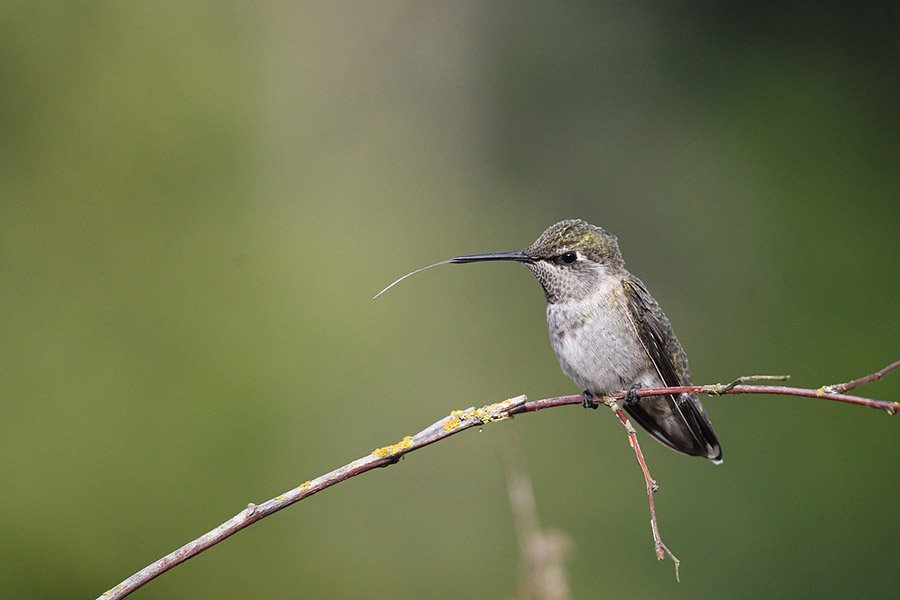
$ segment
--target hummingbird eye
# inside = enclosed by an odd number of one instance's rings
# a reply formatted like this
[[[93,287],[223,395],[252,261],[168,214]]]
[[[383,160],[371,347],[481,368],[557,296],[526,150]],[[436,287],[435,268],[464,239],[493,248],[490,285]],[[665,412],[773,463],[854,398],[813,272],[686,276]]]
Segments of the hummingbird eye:
[[[562,254],[560,258],[561,258],[562,262],[566,264],[570,264],[574,263],[577,259],[577,253],[573,251],[569,251]]]

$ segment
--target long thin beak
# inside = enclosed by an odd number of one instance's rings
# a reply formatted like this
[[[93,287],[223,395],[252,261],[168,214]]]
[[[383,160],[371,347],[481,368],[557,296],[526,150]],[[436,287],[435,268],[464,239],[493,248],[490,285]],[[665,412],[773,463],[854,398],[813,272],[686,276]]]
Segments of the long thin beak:
[[[534,262],[534,258],[525,254],[521,251],[509,251],[505,252],[496,252],[476,254],[464,255],[451,258],[448,262],[455,264],[461,264],[485,261],[501,261]]]
[[[458,256],[422,267],[404,275],[386,287],[372,298],[377,298],[391,288],[410,276],[430,268],[447,264],[461,264],[484,261],[512,261],[530,263],[536,260],[520,251],[509,251],[507,252],[501,252],[474,254]]]

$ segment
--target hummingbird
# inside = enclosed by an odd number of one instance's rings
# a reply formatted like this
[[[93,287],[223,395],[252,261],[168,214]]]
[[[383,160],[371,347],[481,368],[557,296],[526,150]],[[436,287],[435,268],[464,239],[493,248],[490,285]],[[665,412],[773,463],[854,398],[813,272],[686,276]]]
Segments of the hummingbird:
[[[588,408],[597,408],[596,399],[623,390],[628,390],[622,406],[632,419],[659,441],[673,450],[689,455],[707,458],[717,464],[722,463],[722,450],[698,395],[685,393],[638,398],[635,391],[641,387],[674,387],[692,385],[686,355],[667,318],[642,281],[626,270],[617,238],[602,228],[580,220],[564,220],[549,227],[530,245],[522,250],[461,255],[423,267],[403,276],[377,294],[376,298],[407,277],[434,266],[489,261],[509,261],[523,263],[541,284],[547,303],[546,312],[550,341],[562,369],[582,390],[582,404]]]

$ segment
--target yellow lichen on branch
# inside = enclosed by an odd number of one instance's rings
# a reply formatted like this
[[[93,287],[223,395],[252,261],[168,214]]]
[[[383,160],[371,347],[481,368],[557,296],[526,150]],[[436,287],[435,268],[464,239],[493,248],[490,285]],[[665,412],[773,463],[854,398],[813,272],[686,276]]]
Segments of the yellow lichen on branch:
[[[444,425],[444,429],[448,431],[457,427],[463,422],[468,421],[475,421],[481,423],[487,423],[509,419],[511,417],[507,412],[513,404],[513,402],[518,400],[522,397],[508,399],[501,402],[486,405],[476,408],[475,407],[464,410],[457,410],[451,411],[451,417],[454,417]]]
[[[407,450],[412,446],[413,440],[412,436],[406,436],[399,442],[379,448],[372,451],[372,454],[380,458],[384,458],[395,455],[405,450]]]

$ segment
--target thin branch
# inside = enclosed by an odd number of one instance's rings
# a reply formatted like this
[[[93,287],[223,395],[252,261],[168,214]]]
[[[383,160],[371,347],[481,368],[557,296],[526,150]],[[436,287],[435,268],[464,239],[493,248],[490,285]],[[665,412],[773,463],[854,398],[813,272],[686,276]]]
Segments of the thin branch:
[[[397,463],[404,455],[470,428],[510,418],[512,412],[528,403],[524,395],[498,403],[454,412],[412,436],[407,436],[398,442],[374,450],[369,454],[317,478],[304,482],[294,489],[257,505],[252,503],[229,520],[144,568],[100,596],[97,600],[106,600],[123,598],[158,576],[229,537],[244,528],[292,504],[339,483],[371,470]]]
[[[470,428],[510,418],[515,415],[570,404],[581,404],[581,395],[574,395],[529,401],[524,395],[481,407],[455,411],[414,435],[406,437],[394,444],[375,449],[367,455],[258,505],[252,503],[229,520],[137,572],[101,595],[98,600],[122,599],[158,576],[229,537],[244,528],[284,508],[316,493],[367,471],[397,463],[402,456]],[[703,386],[686,386],[663,388],[642,388],[634,390],[637,397],[677,394],[684,392],[713,395],[734,394],[771,394],[817,398],[853,404],[882,410],[892,415],[900,410],[900,403],[851,396],[824,388],[808,389],[779,386],[731,385],[714,384]],[[842,385],[859,385],[858,381],[866,382],[876,380],[897,367],[899,361],[876,373]],[[625,398],[626,391],[621,391],[608,397],[606,401]],[[646,465],[642,464],[647,479],[651,481]]]
[[[634,394],[638,397],[677,394],[685,392],[715,396],[734,394],[749,394],[782,395],[822,399],[882,410],[891,416],[900,411],[900,402],[886,401],[831,392],[823,388],[814,389],[764,385],[735,385],[729,388],[730,384],[709,384],[701,385],[636,389]],[[513,414],[528,412],[564,405],[582,403],[581,395],[554,397],[530,402],[523,408],[517,409]],[[626,398],[627,391],[620,391],[608,397],[619,400]]]
[[[626,430],[630,444],[633,449],[644,476],[651,520],[651,527],[657,560],[663,560],[667,554],[674,563],[676,580],[680,581],[679,567],[681,562],[662,541],[657,520],[654,501],[654,494],[659,489],[657,483],[651,476],[638,441],[636,431],[622,408],[613,400],[608,400],[607,404],[618,418]]]
[[[720,384],[717,385],[717,393],[720,395],[740,384],[745,384],[750,382],[765,381],[786,381],[790,379],[790,375],[749,375],[745,376],[742,376],[723,386]]]
[[[878,371],[869,375],[844,383],[830,385],[820,388],[824,392],[837,393],[842,394],[864,384],[882,379],[887,374],[900,367],[900,359]]]

